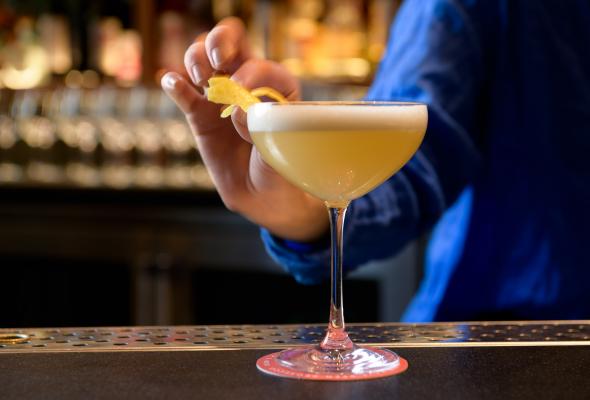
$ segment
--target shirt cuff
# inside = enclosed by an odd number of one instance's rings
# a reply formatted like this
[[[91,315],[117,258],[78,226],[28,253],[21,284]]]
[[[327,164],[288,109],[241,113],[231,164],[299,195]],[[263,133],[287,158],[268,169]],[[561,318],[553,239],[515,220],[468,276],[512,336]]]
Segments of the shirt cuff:
[[[271,234],[268,230],[261,228],[261,237],[269,255],[300,283],[305,284],[317,284],[329,278],[329,272],[330,252],[329,247],[330,241],[328,235],[316,241],[307,243],[282,239]]]

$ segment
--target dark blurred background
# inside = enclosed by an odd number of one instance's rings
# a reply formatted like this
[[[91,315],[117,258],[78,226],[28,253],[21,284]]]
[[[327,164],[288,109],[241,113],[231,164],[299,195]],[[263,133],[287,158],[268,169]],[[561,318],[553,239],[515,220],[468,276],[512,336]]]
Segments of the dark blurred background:
[[[267,257],[259,240],[258,229],[240,217],[225,210],[212,185],[184,120],[158,86],[159,78],[167,70],[183,71],[183,51],[199,33],[211,28],[221,18],[232,15],[242,18],[248,26],[249,36],[258,54],[281,62],[302,79],[305,99],[359,99],[365,93],[385,46],[389,26],[400,1],[372,0],[214,0],[116,0],[103,1],[59,0],[0,0],[0,302],[0,327],[116,325],[324,322],[328,315],[328,286],[305,287],[298,285]],[[415,289],[420,275],[418,245],[411,245],[400,257],[371,265],[352,275],[346,282],[346,313],[349,321],[396,320]]]

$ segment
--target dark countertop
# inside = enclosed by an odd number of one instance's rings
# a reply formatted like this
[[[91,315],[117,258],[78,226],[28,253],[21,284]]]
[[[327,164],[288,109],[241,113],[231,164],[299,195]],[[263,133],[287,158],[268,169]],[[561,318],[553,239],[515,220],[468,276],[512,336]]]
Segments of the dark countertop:
[[[396,351],[409,361],[410,367],[406,372],[398,376],[370,381],[348,382],[315,382],[284,379],[267,376],[258,371],[255,366],[256,359],[270,351],[266,350],[189,351],[159,352],[105,352],[37,354],[0,354],[0,398],[5,399],[36,399],[41,398],[64,399],[266,399],[531,399],[590,399],[590,347],[533,347],[419,348],[403,348]]]
[[[322,325],[255,325],[97,328],[36,328],[17,331],[0,329],[0,399],[242,399],[246,400],[283,399],[584,399],[590,398],[590,321],[567,322],[547,321],[537,323],[521,322],[417,324],[351,324],[348,329],[355,341],[390,348],[409,361],[409,370],[397,376],[369,381],[345,382],[320,382],[285,379],[268,376],[258,371],[255,365],[258,358],[277,349],[319,342],[323,333]],[[22,335],[18,342],[9,342],[18,334]]]

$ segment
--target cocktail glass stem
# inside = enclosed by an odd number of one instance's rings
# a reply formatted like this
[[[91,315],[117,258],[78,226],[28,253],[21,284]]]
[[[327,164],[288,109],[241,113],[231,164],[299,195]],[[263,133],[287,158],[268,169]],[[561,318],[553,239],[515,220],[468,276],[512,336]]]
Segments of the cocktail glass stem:
[[[331,354],[334,358],[338,359],[343,351],[352,350],[353,344],[345,330],[345,324],[343,312],[343,292],[342,288],[343,274],[342,255],[343,257],[343,229],[347,206],[339,207],[334,207],[327,205],[330,221],[331,247],[331,290],[330,315],[328,327],[326,335],[320,345],[321,349]]]

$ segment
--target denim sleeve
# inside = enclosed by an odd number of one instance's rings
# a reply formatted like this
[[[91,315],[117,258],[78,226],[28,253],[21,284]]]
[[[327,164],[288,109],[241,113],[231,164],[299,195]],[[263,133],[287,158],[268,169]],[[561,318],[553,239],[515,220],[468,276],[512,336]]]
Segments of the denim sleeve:
[[[370,193],[352,202],[347,213],[344,231],[344,269],[349,270],[369,261],[391,256],[426,229],[430,228],[445,210],[457,197],[480,167],[480,155],[476,145],[479,132],[473,132],[474,119],[484,79],[482,44],[483,29],[473,0],[406,0],[397,14],[386,53],[367,96],[367,100],[391,100],[418,101],[428,104],[429,122],[425,139],[420,149],[402,170]],[[329,250],[326,242],[308,244],[285,241],[275,237],[263,228],[262,238],[270,255],[301,283],[316,283],[328,277]]]

